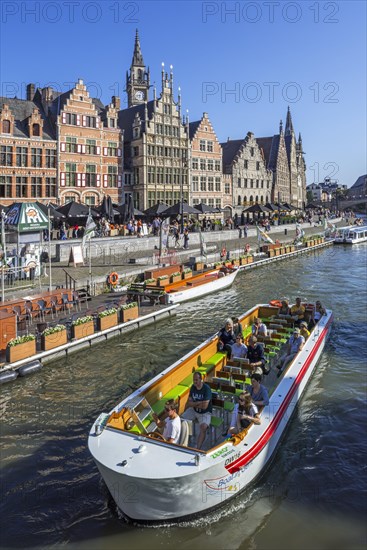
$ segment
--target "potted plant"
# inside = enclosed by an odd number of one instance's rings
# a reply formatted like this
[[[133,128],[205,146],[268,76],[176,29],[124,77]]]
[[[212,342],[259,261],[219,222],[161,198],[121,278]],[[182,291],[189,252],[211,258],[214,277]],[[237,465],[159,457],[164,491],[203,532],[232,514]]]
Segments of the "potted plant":
[[[131,302],[131,303],[123,305],[120,309],[120,321],[123,322],[127,322],[135,319],[139,317],[139,312],[138,303],[136,302]]]
[[[182,273],[182,279],[188,279],[192,278],[192,269],[190,268],[185,268]]]
[[[67,331],[64,325],[59,324],[55,326],[47,328],[42,332],[41,337],[41,347],[43,351],[48,351],[52,349],[67,344]]]
[[[94,321],[92,316],[84,316],[86,317],[81,317],[74,321],[71,326],[71,334],[73,339],[79,339],[94,334]]]
[[[115,308],[111,308],[103,311],[98,314],[97,321],[97,329],[102,331],[117,325],[118,321],[117,316],[117,309]]]
[[[6,361],[12,363],[29,357],[36,354],[36,339],[35,335],[30,334],[14,338],[7,343],[6,352]]]
[[[169,284],[169,280],[168,275],[163,275],[159,277],[158,278],[157,280],[158,286],[165,286]]]
[[[170,281],[171,283],[175,283],[181,280],[181,272],[175,272],[170,275]]]

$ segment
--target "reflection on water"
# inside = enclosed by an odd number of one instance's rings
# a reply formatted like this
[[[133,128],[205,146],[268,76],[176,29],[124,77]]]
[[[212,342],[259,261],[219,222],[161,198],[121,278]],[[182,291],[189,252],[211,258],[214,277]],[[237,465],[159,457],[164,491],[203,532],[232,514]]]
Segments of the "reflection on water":
[[[229,548],[361,548],[365,541],[364,516],[366,511],[364,466],[366,451],[366,340],[364,327],[366,322],[366,246],[348,247],[336,247],[285,262],[240,274],[231,289],[182,306],[174,318],[109,341],[105,344],[46,366],[41,373],[2,387],[0,403],[2,418],[2,461],[1,546],[6,548],[64,546],[75,548],[168,547],[214,549]],[[320,298],[324,304],[334,310],[335,322],[330,341],[271,466],[256,485],[219,510],[192,522],[157,528],[135,527],[119,517],[87,449],[87,433],[92,422],[101,411],[111,409],[122,397],[187,352],[217,330],[227,316],[239,314],[260,301],[286,296],[293,300],[298,295],[310,301]]]

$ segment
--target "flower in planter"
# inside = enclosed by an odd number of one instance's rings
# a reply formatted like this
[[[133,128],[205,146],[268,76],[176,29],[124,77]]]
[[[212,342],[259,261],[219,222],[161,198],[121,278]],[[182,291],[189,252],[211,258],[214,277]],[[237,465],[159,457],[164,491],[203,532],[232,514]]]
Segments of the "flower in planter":
[[[28,335],[20,336],[9,341],[7,345],[9,346],[7,347],[12,347],[28,342],[33,341],[36,339],[35,335],[30,334]]]
[[[156,282],[155,278],[151,278],[144,281],[146,282],[144,283],[148,284],[152,284]]]
[[[171,278],[172,277],[180,276],[182,274],[179,272],[175,272],[171,274]]]
[[[168,275],[161,275],[163,276],[159,276],[157,280],[159,281],[168,279]]]
[[[98,316],[99,318],[103,318],[114,314],[118,311],[117,310],[116,308],[112,308],[105,310],[99,313]]]
[[[192,273],[192,269],[191,268],[187,268],[183,270],[183,273],[186,274]]]
[[[131,308],[138,307],[138,303],[136,302],[132,302],[128,304],[123,304],[125,305],[121,306],[121,309],[126,310]]]
[[[94,320],[92,316],[84,316],[86,317],[81,317],[76,320],[72,322],[72,326],[78,326],[87,323]]]
[[[43,337],[44,336],[48,336],[55,333],[61,332],[66,329],[65,325],[60,325],[62,324],[47,328],[42,332]]]

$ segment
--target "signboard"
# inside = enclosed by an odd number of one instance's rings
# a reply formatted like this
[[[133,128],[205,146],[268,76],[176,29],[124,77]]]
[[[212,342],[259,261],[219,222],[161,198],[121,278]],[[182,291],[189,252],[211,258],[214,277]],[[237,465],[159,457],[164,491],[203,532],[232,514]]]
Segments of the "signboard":
[[[72,262],[75,268],[78,265],[84,265],[84,262],[82,250],[82,246],[81,245],[77,245],[75,246],[71,246],[68,267]]]
[[[48,220],[46,216],[35,203],[15,203],[7,210],[5,218],[5,225],[14,227],[19,233],[24,232],[37,232],[48,228]]]

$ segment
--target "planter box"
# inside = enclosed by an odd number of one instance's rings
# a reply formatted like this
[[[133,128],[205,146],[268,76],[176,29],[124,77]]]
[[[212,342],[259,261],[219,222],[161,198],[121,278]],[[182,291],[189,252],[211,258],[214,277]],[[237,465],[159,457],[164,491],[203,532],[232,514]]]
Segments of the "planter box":
[[[195,270],[198,271],[203,270],[204,268],[204,263],[202,262],[196,262],[195,265]]]
[[[295,245],[291,245],[290,250],[291,252],[295,252],[296,248]]]
[[[73,339],[80,339],[88,336],[94,334],[94,321],[87,321],[89,322],[79,325],[72,325],[71,328],[71,335]]]
[[[178,274],[180,275],[172,276],[171,274],[170,278],[170,282],[172,283],[175,283],[181,281],[182,279],[182,274]]]
[[[192,278],[192,272],[188,272],[190,273],[182,273],[182,279],[186,280]]]
[[[157,280],[157,285],[161,287],[164,287],[170,283],[170,281],[168,277],[167,279],[159,280]]]
[[[276,255],[275,252],[276,252],[275,249],[271,249],[268,251],[268,255],[270,258],[275,256]]]
[[[278,249],[275,249],[275,256],[279,256],[280,254],[280,248],[276,248]]]
[[[232,260],[232,265],[237,266],[241,265],[240,264],[240,260],[239,259],[236,259]]]
[[[42,335],[41,338],[41,346],[43,351],[48,351],[52,349],[66,344],[67,342],[67,331],[66,329],[52,334],[46,335]]]
[[[127,309],[120,309],[120,322],[124,323],[138,318],[139,316],[139,310],[138,306],[135,306],[135,307]]]
[[[117,314],[117,312],[110,315],[101,318],[97,317],[97,329],[102,331],[110,328],[117,325],[118,321]]]
[[[11,363],[25,359],[32,356],[36,354],[36,339],[31,341],[22,343],[15,346],[9,347],[6,348],[6,360]]]
[[[253,263],[254,261],[254,257],[252,256],[248,256],[247,259],[247,264]]]

